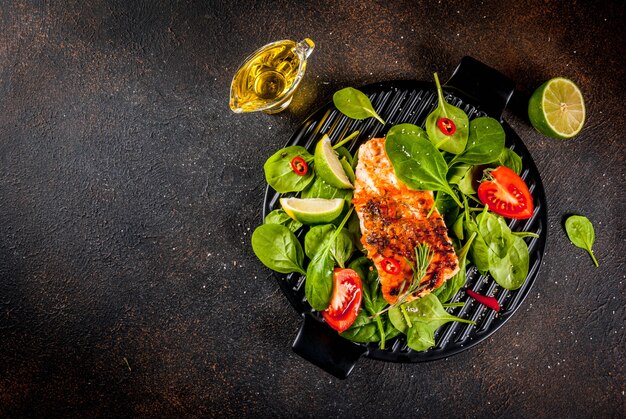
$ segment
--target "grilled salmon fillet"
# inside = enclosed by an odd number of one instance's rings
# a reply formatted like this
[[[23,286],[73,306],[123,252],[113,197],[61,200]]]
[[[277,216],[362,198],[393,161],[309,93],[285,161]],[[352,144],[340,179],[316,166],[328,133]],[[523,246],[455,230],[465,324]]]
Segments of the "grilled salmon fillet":
[[[385,138],[374,138],[361,145],[358,151],[358,164],[356,170],[355,188],[352,202],[359,217],[362,236],[361,242],[378,270],[385,300],[391,304],[395,302],[402,291],[407,289],[414,273],[406,260],[415,265],[415,247],[422,242],[428,244],[433,252],[433,259],[421,283],[425,288],[408,297],[407,301],[426,295],[439,287],[459,271],[458,260],[449,237],[443,220],[436,208],[428,215],[434,205],[433,191],[412,191],[396,177],[390,161],[385,153]],[[401,267],[400,273],[392,274],[383,271],[382,260],[388,257],[395,259]]]

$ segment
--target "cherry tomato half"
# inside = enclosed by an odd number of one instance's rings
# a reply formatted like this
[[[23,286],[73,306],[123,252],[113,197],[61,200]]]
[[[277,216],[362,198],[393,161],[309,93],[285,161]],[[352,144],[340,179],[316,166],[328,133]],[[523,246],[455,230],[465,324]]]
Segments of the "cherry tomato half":
[[[333,278],[333,291],[329,307],[322,312],[322,316],[331,327],[339,332],[345,331],[354,323],[361,305],[362,297],[362,282],[357,272],[351,269],[335,268]]]
[[[388,258],[384,258],[381,262],[381,266],[383,270],[387,273],[395,275],[401,272],[401,267],[399,263],[399,262],[392,258],[386,257]]]
[[[456,127],[455,122],[448,118],[442,118],[438,119],[437,124],[441,132],[445,135],[449,136],[453,135],[456,131]]]
[[[292,169],[297,175],[302,176],[306,175],[308,171],[308,165],[305,160],[301,157],[300,156],[296,156],[291,160],[290,164]]]
[[[522,179],[512,170],[504,166],[501,166],[490,172],[493,180],[482,182],[478,189],[478,195],[482,203],[489,206],[490,211],[508,218],[522,219],[526,219],[532,216],[534,209],[533,200],[528,188]]]

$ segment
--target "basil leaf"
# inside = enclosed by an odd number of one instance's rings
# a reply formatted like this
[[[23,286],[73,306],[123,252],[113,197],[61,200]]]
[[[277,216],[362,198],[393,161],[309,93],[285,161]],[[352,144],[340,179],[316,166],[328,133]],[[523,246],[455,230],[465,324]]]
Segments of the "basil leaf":
[[[498,121],[489,117],[480,117],[470,121],[469,136],[465,150],[452,159],[450,166],[456,163],[464,163],[474,165],[480,165],[490,163],[496,161],[503,151],[505,142],[505,134],[504,130]]]
[[[592,247],[595,241],[595,232],[592,224],[586,217],[575,215],[568,218],[565,223],[565,229],[570,240],[574,245],[587,251],[591,257],[596,267],[599,266],[594,254]]]
[[[324,310],[328,307],[330,301],[333,288],[333,272],[335,264],[332,255],[327,251],[321,251],[316,254],[309,264],[306,272],[305,291],[305,295],[309,303],[313,309],[320,312]]]
[[[347,87],[336,92],[333,96],[333,103],[338,110],[349,118],[360,120],[372,117],[376,118],[383,126],[386,122],[376,113],[367,95],[358,90],[351,87]]]
[[[319,177],[315,177],[315,180],[304,189],[301,194],[301,198],[319,198],[328,199],[341,198],[350,201],[352,198],[353,190],[349,189],[340,189],[330,185],[324,181]]]
[[[254,253],[265,266],[279,273],[289,273],[294,272],[305,273],[303,266],[304,255],[300,243],[294,234],[286,226],[275,224],[265,224],[256,228],[252,235],[252,245]]]
[[[412,124],[400,124],[392,127],[387,134],[385,145],[385,149],[394,169],[396,176],[410,188],[416,190],[442,191],[448,194],[454,199],[458,206],[463,207],[448,183],[446,178],[448,167],[443,157],[433,144],[428,141],[422,129]]]
[[[317,253],[328,247],[330,253],[342,268],[350,257],[354,249],[351,235],[345,228],[341,230],[339,234],[335,237],[334,233],[336,229],[334,225],[330,224],[313,226],[307,233],[305,237],[305,253],[309,258],[314,259]]]
[[[426,120],[426,131],[428,135],[428,139],[434,144],[436,148],[446,151],[453,154],[459,154],[465,149],[468,139],[468,129],[469,121],[468,117],[463,110],[446,102],[443,93],[437,74],[436,72],[434,75],[438,97],[438,106],[428,116]],[[456,127],[456,131],[451,135],[444,134],[438,127],[438,121],[442,118],[447,118],[453,121]]]
[[[303,224],[293,219],[286,214],[284,210],[280,209],[271,211],[264,219],[264,224],[276,224],[286,226],[290,231],[294,233],[301,228]]]
[[[490,261],[490,274],[499,285],[508,290],[516,290],[522,286],[528,274],[529,268],[529,257],[528,248],[525,242],[522,238],[511,235],[510,245],[506,256],[502,258],[492,257]]]
[[[310,165],[313,161],[313,157],[304,147],[298,146],[289,146],[278,151],[267,159],[264,165],[265,176],[268,183],[273,189],[280,193],[293,192],[302,191],[314,178],[314,172],[311,167],[303,177],[294,172],[291,166],[291,161],[296,157],[301,157]]]

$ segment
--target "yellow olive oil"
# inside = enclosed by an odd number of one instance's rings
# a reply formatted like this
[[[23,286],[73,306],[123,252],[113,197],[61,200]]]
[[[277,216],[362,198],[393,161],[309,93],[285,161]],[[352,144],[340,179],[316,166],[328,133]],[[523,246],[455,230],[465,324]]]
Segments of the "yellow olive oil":
[[[306,39],[298,43],[290,40],[279,41],[265,46],[255,52],[243,63],[234,76],[231,87],[230,107],[236,113],[261,110],[271,113],[282,111],[290,102],[292,95],[306,68],[306,59],[314,47],[313,41]]]

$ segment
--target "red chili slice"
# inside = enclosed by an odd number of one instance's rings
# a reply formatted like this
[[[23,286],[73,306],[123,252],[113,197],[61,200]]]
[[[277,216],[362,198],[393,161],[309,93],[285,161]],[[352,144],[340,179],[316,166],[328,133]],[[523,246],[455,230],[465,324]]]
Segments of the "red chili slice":
[[[455,124],[451,119],[447,118],[442,118],[438,119],[437,124],[440,130],[443,134],[448,136],[453,135],[456,131],[456,126]]]
[[[469,296],[473,298],[478,302],[495,311],[498,312],[500,311],[500,306],[496,298],[482,295],[475,292],[471,290],[467,289],[466,292]]]
[[[381,265],[382,269],[387,273],[394,275],[400,273],[401,269],[399,262],[392,258],[388,257],[382,260]]]
[[[302,176],[306,175],[308,171],[308,165],[305,160],[301,157],[300,156],[296,156],[291,160],[290,164],[292,169],[297,175]]]

